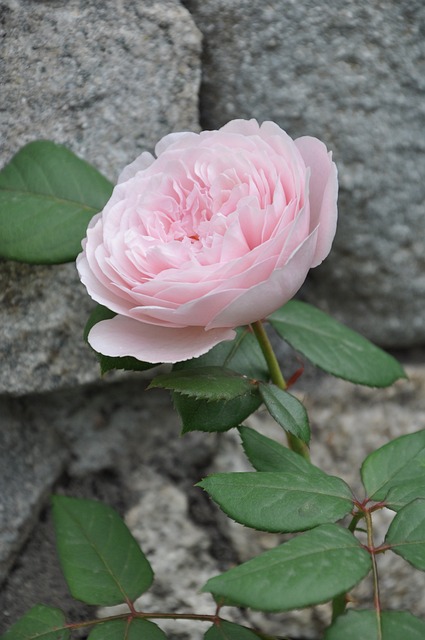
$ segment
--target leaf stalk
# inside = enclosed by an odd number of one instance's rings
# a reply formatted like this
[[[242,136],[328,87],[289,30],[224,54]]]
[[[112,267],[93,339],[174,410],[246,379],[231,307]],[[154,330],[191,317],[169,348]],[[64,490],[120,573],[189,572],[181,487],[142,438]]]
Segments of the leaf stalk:
[[[251,324],[253,332],[259,344],[267,364],[272,382],[282,390],[286,390],[288,385],[282,373],[277,359],[263,324],[261,320]],[[310,461],[310,457],[309,450],[306,444],[289,432],[285,432],[287,437],[288,445],[290,449],[299,454],[307,460]]]

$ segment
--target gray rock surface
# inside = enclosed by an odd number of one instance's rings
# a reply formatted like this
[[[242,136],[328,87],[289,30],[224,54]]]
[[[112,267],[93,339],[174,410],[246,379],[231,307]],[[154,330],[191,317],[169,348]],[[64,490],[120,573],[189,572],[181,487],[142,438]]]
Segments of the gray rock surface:
[[[200,434],[194,434],[186,443],[186,450],[181,452],[182,442],[178,440],[179,428],[177,416],[170,410],[169,399],[165,393],[144,392],[146,383],[140,375],[134,376],[130,374],[121,382],[112,382],[60,391],[55,393],[25,396],[17,398],[0,395],[0,412],[2,419],[0,450],[0,485],[2,492],[0,511],[0,543],[5,567],[0,566],[0,582],[4,579],[6,570],[14,558],[13,552],[18,548],[30,530],[53,485],[66,467],[69,476],[78,477],[107,469],[122,470],[123,474],[136,462],[160,468],[174,477],[190,483],[190,467],[202,466],[212,456],[213,440],[200,446]],[[166,449],[161,445],[169,438],[172,444]],[[151,428],[153,423],[162,425],[160,430]]]
[[[126,521],[150,562],[155,574],[154,582],[151,589],[140,598],[135,605],[141,610],[158,611],[159,602],[161,610],[180,613],[201,613],[214,614],[215,604],[210,595],[199,593],[200,588],[211,577],[219,572],[217,560],[211,556],[209,536],[188,517],[189,505],[187,496],[177,487],[160,475],[147,468],[140,467],[133,476],[133,486],[138,490],[140,497],[139,501],[127,514]],[[179,640],[201,640],[209,625],[186,620],[174,621],[158,621],[168,638]],[[105,608],[99,612],[102,617],[124,612],[126,607],[118,606]]]
[[[38,138],[48,138],[67,145],[114,180],[123,166],[172,130],[198,129],[198,91],[200,76],[200,34],[186,9],[175,0],[167,0],[117,4],[111,0],[35,3],[28,0],[5,0],[1,5],[2,54],[0,65],[0,130],[1,140],[0,163],[6,162],[23,144]],[[98,378],[96,359],[80,338],[88,313],[93,306],[78,279],[74,266],[42,267],[0,262],[0,320],[2,328],[0,343],[2,366],[0,373],[0,391],[16,395],[87,383]]]
[[[10,261],[0,262],[0,321],[2,329],[0,335],[0,350],[2,365],[0,369],[0,393],[9,393],[13,395],[42,392],[58,388],[82,384],[99,379],[99,366],[94,353],[82,339],[84,326],[90,312],[94,305],[81,284],[74,264],[48,266],[28,265]]]
[[[60,2],[36,3],[25,0],[5,0],[0,7],[2,46],[0,69],[1,92],[0,99],[1,163],[6,162],[23,144],[40,137],[64,143],[114,180],[122,167],[143,150],[152,147],[159,138],[173,130],[198,129],[198,91],[200,76],[200,34],[187,11],[175,0],[149,1],[135,5],[106,2],[72,0],[64,5]],[[95,356],[81,339],[86,318],[93,305],[80,284],[73,264],[54,267],[32,266],[9,262],[0,262],[1,373],[0,396],[2,424],[0,479],[1,499],[0,518],[1,580],[37,518],[51,488],[65,468],[74,478],[107,467],[123,447],[123,429],[103,432],[102,446],[89,440],[87,424],[94,424],[95,431],[103,426],[102,413],[94,402],[89,418],[84,402],[86,390],[80,386],[99,378],[99,368]],[[59,390],[58,394],[24,395]],[[77,454],[83,445],[85,456]]]
[[[34,549],[29,543],[28,555],[21,549],[40,513],[49,503],[49,495],[53,491],[104,500],[123,510],[142,500],[151,505],[146,522],[149,527],[150,552],[154,546],[155,537],[161,539],[166,515],[168,524],[178,511],[175,530],[190,530],[190,523],[185,525],[187,514],[186,501],[181,488],[188,490],[199,477],[199,469],[208,466],[216,448],[216,438],[204,439],[203,434],[194,434],[179,440],[179,422],[166,392],[145,391],[146,383],[141,376],[128,374],[125,380],[36,395],[13,398],[0,395],[0,414],[3,420],[0,435],[0,584],[4,582],[17,553],[21,551],[17,564],[0,593],[0,611],[8,613],[4,619],[0,615],[0,634],[32,605],[46,599],[61,607],[61,592],[69,615],[74,612],[75,606],[66,595],[66,588],[56,569],[49,565],[57,565],[51,533],[47,537],[47,544],[41,541]],[[44,556],[46,576],[40,578],[37,587],[37,573],[32,574],[33,554]],[[161,500],[172,499],[171,511],[168,515],[154,508]],[[195,543],[187,541],[188,546],[179,553],[187,556]],[[197,546],[202,532],[197,532],[195,536]],[[156,553],[163,554],[167,539],[164,544]],[[54,583],[56,593],[49,591]],[[38,558],[34,566],[41,564]],[[29,583],[29,588],[20,583]]]
[[[399,347],[425,343],[425,181],[425,111],[424,107],[425,5],[421,0],[406,3],[395,0],[373,3],[363,0],[337,0],[324,4],[309,0],[257,3],[250,0],[184,0],[204,35],[203,80],[201,95],[201,122],[203,127],[215,128],[234,118],[273,119],[294,137],[312,135],[319,137],[332,149],[339,169],[340,189],[340,222],[332,255],[320,269],[312,271],[306,296],[382,345]]]
[[[48,424],[41,422],[34,413],[15,399],[0,396],[0,413],[1,417],[0,442],[0,585],[4,580],[24,541],[32,530],[57,478],[64,469],[68,456],[56,431]]]
[[[0,111],[0,129],[2,133],[2,149],[0,161],[5,162],[24,144],[37,138],[46,138],[65,144],[114,180],[123,166],[134,159],[142,150],[152,147],[159,138],[173,130],[197,129],[198,125],[198,88],[200,76],[200,35],[186,9],[176,0],[145,0],[141,3],[118,3],[111,0],[71,0],[65,3],[55,0],[47,3],[28,0],[4,0],[1,5],[2,53]]]

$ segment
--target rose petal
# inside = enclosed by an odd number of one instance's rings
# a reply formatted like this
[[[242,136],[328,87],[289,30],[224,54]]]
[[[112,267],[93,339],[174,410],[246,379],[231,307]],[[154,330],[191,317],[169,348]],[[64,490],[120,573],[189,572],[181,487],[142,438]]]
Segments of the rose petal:
[[[239,119],[235,119],[229,122],[220,128],[220,132],[225,132],[241,134],[241,135],[246,136],[258,135],[260,128],[260,126],[257,120],[253,118],[249,120]]]
[[[150,166],[155,160],[154,156],[148,152],[144,152],[137,157],[134,161],[125,167],[119,175],[117,182],[119,184],[128,180],[138,173],[138,172],[143,170]]]
[[[100,336],[102,347],[123,355],[122,351],[151,362],[174,361],[202,353],[231,334],[234,327],[261,319],[286,302],[302,284],[310,267],[318,265],[329,252],[335,231],[337,183],[336,168],[325,146],[317,139],[306,137],[293,141],[276,123],[236,120],[215,131],[173,133],[164,137],[156,146],[157,159],[145,152],[125,169],[100,217],[96,217],[90,226],[77,265],[82,280],[93,298],[119,314],[113,321],[105,321],[93,329],[93,340]]]
[[[191,138],[196,139],[198,136],[198,134],[191,132],[175,132],[166,135],[156,144],[155,148],[155,152],[158,157],[165,152],[168,148],[176,145],[176,143],[180,143],[183,141],[185,142]]]
[[[251,286],[256,286],[256,283],[266,280],[270,275],[276,260],[272,257],[259,264],[255,264],[249,272],[232,279],[231,283],[221,283],[217,290],[211,291],[202,296],[193,296],[192,299],[174,309],[164,307],[164,305],[135,307],[127,313],[132,317],[147,323],[160,323],[164,325],[181,327],[186,326],[200,326],[205,327],[218,313],[221,309],[225,308],[241,293]],[[167,291],[163,294],[170,296],[174,293],[174,297],[178,299],[179,288],[174,291]],[[180,297],[188,294],[183,284],[181,286],[182,293]]]
[[[235,331],[228,329],[214,329],[206,331],[203,327],[187,327],[179,329],[161,327],[154,325],[150,325],[119,315],[112,319],[102,321],[93,326],[88,337],[89,343],[95,351],[111,357],[132,356],[143,362],[156,363],[173,363],[200,356],[222,341],[235,339]]]
[[[248,324],[263,319],[275,311],[292,298],[302,285],[308,273],[311,259],[314,253],[317,237],[317,229],[298,248],[284,267],[273,272],[269,279],[241,292],[234,292],[234,298],[231,303],[216,316],[207,326],[207,330],[225,325],[229,323],[235,327]]]
[[[311,230],[319,224],[319,232],[316,250],[312,265],[314,267],[321,263],[329,253],[336,230],[337,218],[337,201],[338,187],[336,166],[332,161],[332,155],[321,141],[312,137],[306,136],[296,139],[295,143],[301,154],[307,167],[311,169],[310,184]]]

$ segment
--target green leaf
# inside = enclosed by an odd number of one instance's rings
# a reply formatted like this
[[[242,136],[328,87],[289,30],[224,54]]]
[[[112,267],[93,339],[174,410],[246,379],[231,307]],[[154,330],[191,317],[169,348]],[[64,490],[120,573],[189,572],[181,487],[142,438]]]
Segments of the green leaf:
[[[339,616],[331,626],[325,632],[324,640],[351,640],[379,640],[378,631],[378,624],[376,611],[364,610],[362,611],[349,611],[343,615]]]
[[[258,635],[252,630],[234,623],[223,620],[221,620],[219,624],[211,626],[204,635],[204,640],[257,640],[262,637]]]
[[[385,543],[391,546],[391,550],[402,557],[416,568],[425,571],[425,500],[421,499],[417,499],[407,505],[400,510],[392,521],[385,539]]]
[[[187,396],[210,401],[229,401],[241,396],[259,393],[257,384],[248,378],[233,371],[216,366],[209,366],[207,367],[200,367],[193,370],[179,370],[157,376],[153,379],[148,388],[165,388]]]
[[[81,249],[81,241],[85,236],[87,227],[93,215],[102,210],[112,193],[112,184],[93,167],[75,155],[65,147],[49,141],[35,141],[23,147],[0,173],[0,254],[3,258],[41,264],[49,264],[73,261]]]
[[[150,587],[153,579],[153,572],[138,544],[122,520],[113,509],[96,501],[70,498],[56,495],[53,499],[53,512],[59,557],[64,575],[72,595],[77,599],[90,604],[108,606],[128,601],[132,602]]]
[[[99,361],[102,375],[109,371],[114,369],[136,371],[145,371],[158,365],[150,363],[137,360],[136,358],[130,356],[118,357],[112,357],[106,356],[95,351]],[[107,320],[116,316],[117,314],[101,305],[97,305],[90,315],[84,329],[84,338],[87,343],[88,341],[88,336],[91,329],[94,325],[103,320]]]
[[[385,387],[391,385],[395,380],[407,377],[401,366],[392,356],[383,351],[363,337],[330,317],[321,311],[310,305],[299,301],[292,300],[270,316],[268,319],[280,336],[315,365],[333,375],[358,384],[375,387]]]
[[[350,611],[339,617],[325,633],[324,640],[379,640],[377,616],[375,611],[364,610],[362,611]],[[425,623],[418,618],[407,612],[389,611],[383,611],[381,615],[382,640],[423,640],[425,637]]]
[[[407,640],[423,640],[425,637],[425,625],[424,621],[414,616],[409,612],[388,611],[382,613],[382,622],[383,640]]]
[[[215,401],[200,400],[175,393],[173,395],[174,405],[180,416],[183,425],[182,434],[193,431],[214,432],[223,432],[240,425],[243,420],[250,416],[253,412],[257,410],[261,403],[261,399],[259,395],[247,394],[226,402],[222,401]]]
[[[425,476],[408,482],[404,482],[391,488],[388,493],[385,503],[388,508],[397,511],[411,502],[416,499],[419,498],[425,499]]]
[[[229,369],[253,379],[267,381],[269,378],[268,369],[262,352],[257,340],[247,328],[238,328],[236,338],[232,341],[225,341],[218,344],[212,349],[202,356],[186,361],[175,364],[172,370],[191,370],[201,367],[213,366]]]
[[[343,480],[326,474],[314,475],[314,483],[309,476],[291,472],[243,472],[211,475],[198,483],[214,500],[226,514],[238,522],[254,529],[271,532],[295,532],[313,528],[318,525],[342,519],[353,507],[353,500],[350,489]]]
[[[311,476],[311,482],[314,482],[312,474],[324,474],[321,470],[310,463],[297,453],[267,437],[248,427],[239,427],[239,430],[244,451],[249,461],[257,471],[283,471],[292,472],[296,474],[305,474]]]
[[[173,396],[175,407],[181,418],[183,425],[182,433],[186,433],[191,431],[222,432],[238,426],[261,405],[261,399],[258,393],[240,396],[229,401],[209,401],[187,397],[174,392]],[[256,380],[268,380],[268,373],[267,366],[257,340],[247,329],[238,328],[236,338],[232,341],[226,341],[217,345],[206,354],[200,357],[174,365],[173,371],[181,370],[192,371],[200,367],[212,366],[226,368]]]
[[[369,554],[348,530],[333,524],[325,524],[306,532],[271,550],[265,552],[259,556],[208,581],[202,590],[213,593],[215,597],[229,598],[241,605],[264,611],[285,611],[325,602],[355,586],[371,570],[371,560]]]
[[[88,640],[166,640],[166,636],[162,630],[155,624],[147,620],[137,619],[133,619],[130,623],[126,620],[114,620],[101,623],[94,628],[88,637]]]
[[[65,627],[66,623],[64,614],[59,609],[42,605],[37,605],[33,607],[3,635],[1,636],[1,640],[67,640],[70,636],[70,630]]]
[[[259,383],[259,391],[265,405],[271,415],[282,428],[291,433],[304,442],[308,444],[310,440],[310,429],[308,417],[306,410],[302,403],[292,395],[273,384]]]
[[[376,501],[386,500],[387,506],[395,510],[399,509],[416,497],[425,497],[425,429],[417,432],[399,437],[383,446],[372,453],[364,460],[361,470],[361,475],[368,497]]]

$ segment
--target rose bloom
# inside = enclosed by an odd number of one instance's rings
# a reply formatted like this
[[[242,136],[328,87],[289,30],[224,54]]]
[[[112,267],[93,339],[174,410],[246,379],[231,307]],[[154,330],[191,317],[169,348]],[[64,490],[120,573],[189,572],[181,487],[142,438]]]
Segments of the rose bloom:
[[[92,298],[117,314],[114,318],[99,322],[90,331],[88,341],[96,351],[108,356],[133,356],[140,360],[153,363],[182,361],[205,353],[218,343],[235,338],[235,328],[265,318],[294,296],[303,283],[310,268],[319,265],[329,253],[336,229],[337,170],[324,144],[314,137],[303,137],[293,140],[274,122],[264,122],[261,126],[254,120],[234,120],[215,131],[173,133],[162,138],[155,148],[156,158],[146,151],[124,169],[107,205],[90,223],[77,264],[80,277]]]

